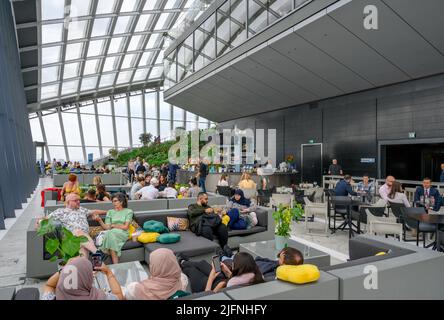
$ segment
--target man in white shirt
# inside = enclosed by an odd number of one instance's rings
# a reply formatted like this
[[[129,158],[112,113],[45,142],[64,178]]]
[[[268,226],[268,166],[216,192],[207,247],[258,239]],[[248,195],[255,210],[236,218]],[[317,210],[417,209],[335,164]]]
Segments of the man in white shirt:
[[[387,176],[386,179],[386,183],[379,188],[379,194],[381,198],[387,201],[388,201],[388,196],[391,190],[393,183],[395,180],[396,179],[392,176]]]
[[[170,181],[168,184],[168,186],[164,189],[165,190],[159,193],[165,198],[177,198],[178,193],[176,189],[173,187],[175,186],[174,182]]]
[[[150,181],[150,185],[144,187],[135,193],[137,199],[138,198],[141,200],[150,200],[157,199],[159,196],[159,190],[155,187],[157,187],[159,183],[157,179],[153,177]]]

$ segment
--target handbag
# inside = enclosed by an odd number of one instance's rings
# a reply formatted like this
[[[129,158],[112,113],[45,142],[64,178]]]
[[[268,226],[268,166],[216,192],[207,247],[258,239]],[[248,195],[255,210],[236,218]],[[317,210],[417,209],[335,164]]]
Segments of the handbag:
[[[195,225],[191,226],[191,231],[195,233],[199,237],[202,233],[202,229],[205,225],[212,228],[217,226],[221,224],[223,222],[222,221],[219,215],[214,213],[209,213],[211,214],[204,214],[197,218]]]

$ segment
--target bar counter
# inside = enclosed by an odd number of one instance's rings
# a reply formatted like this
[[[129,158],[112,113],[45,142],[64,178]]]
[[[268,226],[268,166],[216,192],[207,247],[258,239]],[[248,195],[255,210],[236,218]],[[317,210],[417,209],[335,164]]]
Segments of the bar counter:
[[[282,172],[276,172],[272,175],[268,176],[271,187],[290,186],[291,183],[300,183],[300,173]],[[220,178],[223,173],[209,173],[206,179],[206,188],[208,192],[215,192],[217,188],[217,184]],[[196,171],[178,170],[177,172],[176,183],[187,184],[191,178],[196,176],[198,172]],[[225,172],[228,178],[228,182],[229,186],[237,186],[243,173]],[[260,180],[259,176],[255,173],[250,173],[251,177],[259,187]]]

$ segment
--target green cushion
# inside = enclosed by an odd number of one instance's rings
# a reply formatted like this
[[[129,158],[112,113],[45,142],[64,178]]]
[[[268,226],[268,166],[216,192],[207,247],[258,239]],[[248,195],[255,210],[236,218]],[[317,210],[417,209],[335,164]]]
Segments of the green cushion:
[[[174,233],[166,233],[161,235],[157,238],[157,242],[164,244],[168,244],[175,243],[179,242],[181,238],[180,234]]]
[[[165,225],[161,222],[153,220],[148,220],[150,221],[146,221],[143,225],[143,230],[146,232],[165,233],[169,232],[169,229],[165,227]]]

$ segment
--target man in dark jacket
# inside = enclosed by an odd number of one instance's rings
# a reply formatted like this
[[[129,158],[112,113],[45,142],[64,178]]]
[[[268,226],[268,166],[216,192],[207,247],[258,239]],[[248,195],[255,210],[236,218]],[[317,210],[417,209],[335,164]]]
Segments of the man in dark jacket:
[[[219,217],[214,211],[208,204],[208,195],[204,192],[200,192],[197,198],[197,203],[189,205],[187,212],[190,225],[190,229],[195,233],[200,229],[199,233],[196,235],[202,236],[212,241],[214,240],[214,235],[218,238],[220,246],[224,248],[228,241],[228,230],[226,226],[222,223],[220,218],[215,219]],[[210,226],[211,225],[202,224],[201,229],[199,226],[199,222],[204,215],[210,215],[217,222]]]
[[[424,178],[423,181],[423,186],[419,187],[416,188],[414,199],[415,203],[422,205],[426,204],[421,202],[421,198],[423,198],[425,203],[425,198],[426,199],[432,199],[433,197],[433,203],[432,201],[430,202],[434,205],[430,208],[434,211],[439,211],[441,206],[441,197],[439,191],[435,188],[431,186],[432,182],[430,178]]]
[[[294,248],[290,247],[286,247],[279,252],[277,256],[278,260],[271,260],[266,258],[258,257],[255,258],[256,263],[264,277],[265,280],[273,280],[276,276],[276,270],[279,266],[284,265],[300,265],[304,263],[303,255],[300,251]]]
[[[335,188],[335,195],[338,196],[346,196],[350,195],[355,196],[358,194],[352,190],[351,183],[351,177],[350,175],[346,175],[345,177],[338,182]]]

